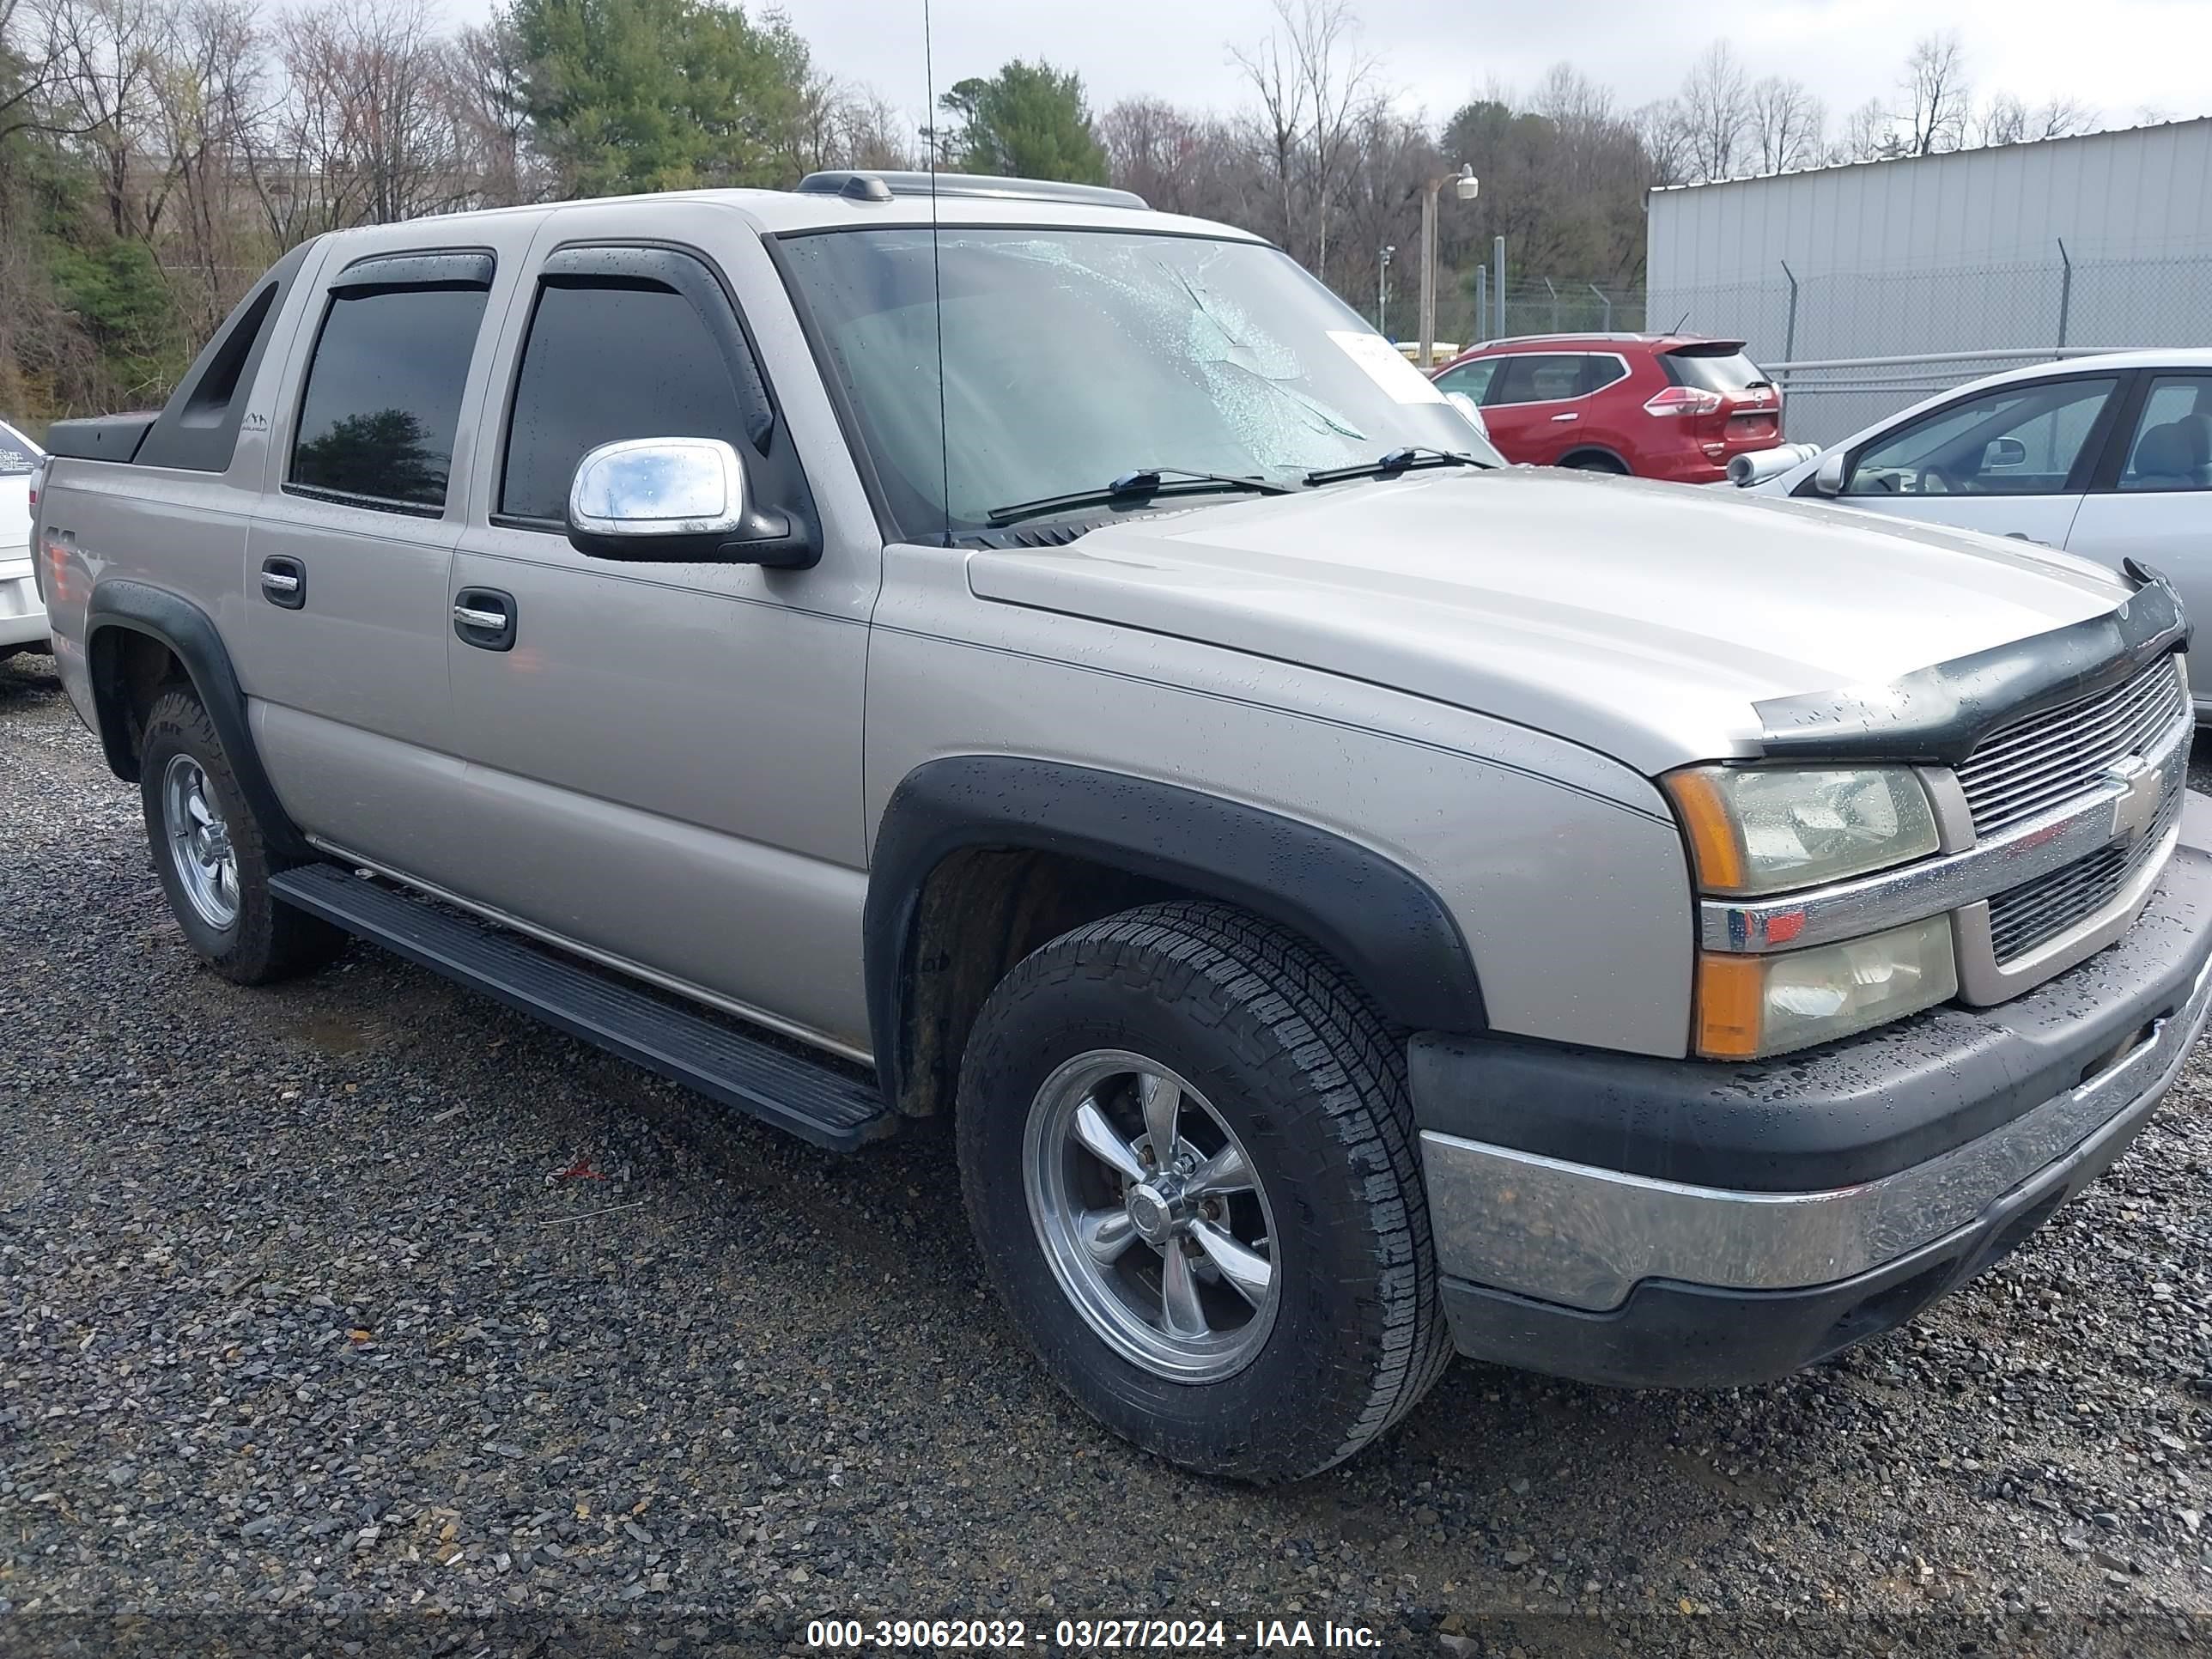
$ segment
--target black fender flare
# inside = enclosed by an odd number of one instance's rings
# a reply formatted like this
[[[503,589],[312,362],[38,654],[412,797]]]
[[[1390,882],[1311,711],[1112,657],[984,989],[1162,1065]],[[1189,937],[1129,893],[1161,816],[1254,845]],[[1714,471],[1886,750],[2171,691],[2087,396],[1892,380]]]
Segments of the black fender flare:
[[[1260,807],[1146,778],[1050,761],[1006,756],[953,756],[922,763],[899,782],[884,810],[873,848],[863,920],[866,993],[875,1056],[889,1099],[902,1098],[911,1064],[905,1011],[911,988],[920,902],[931,875],[946,858],[967,849],[1010,848],[1061,853],[1237,906],[1298,933],[1331,956],[1361,985],[1389,1019],[1412,1029],[1474,1033],[1485,1026],[1480,982],[1466,941],[1449,908],[1425,882],[1380,853],[1330,831]]]
[[[241,791],[269,841],[285,856],[304,860],[317,857],[281,805],[260,761],[247,723],[246,697],[216,624],[204,610],[171,592],[130,579],[116,578],[97,583],[88,599],[85,621],[85,646],[98,730],[107,764],[118,780],[136,783],[140,775],[115,653],[102,639],[122,630],[146,635],[165,646],[183,666],[213,724]]]

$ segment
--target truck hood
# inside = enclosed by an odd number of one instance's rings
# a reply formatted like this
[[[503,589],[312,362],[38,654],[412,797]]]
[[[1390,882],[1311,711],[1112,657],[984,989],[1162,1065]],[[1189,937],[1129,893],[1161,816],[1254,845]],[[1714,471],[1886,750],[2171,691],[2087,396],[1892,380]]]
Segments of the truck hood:
[[[1346,675],[1534,727],[1600,750],[1650,775],[1692,760],[1759,753],[1759,701],[1887,683],[1913,671],[2112,611],[2130,592],[2112,576],[2025,544],[1764,496],[1548,469],[1443,470],[1117,521],[1055,550],[975,551],[969,559],[970,590],[980,599],[1095,618]]]

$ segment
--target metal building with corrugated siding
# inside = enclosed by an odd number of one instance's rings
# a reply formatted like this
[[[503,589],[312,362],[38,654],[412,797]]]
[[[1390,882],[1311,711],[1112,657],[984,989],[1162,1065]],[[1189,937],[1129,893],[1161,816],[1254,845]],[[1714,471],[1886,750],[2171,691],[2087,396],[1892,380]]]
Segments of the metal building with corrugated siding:
[[[2025,362],[2063,349],[2212,344],[2212,117],[2146,127],[1651,191],[1647,200],[1649,325],[1744,337],[1754,358],[1769,364],[2002,349]],[[1842,380],[1796,374],[1790,435],[1826,441],[1935,390],[2007,364],[1963,359],[1949,364],[1899,365]]]

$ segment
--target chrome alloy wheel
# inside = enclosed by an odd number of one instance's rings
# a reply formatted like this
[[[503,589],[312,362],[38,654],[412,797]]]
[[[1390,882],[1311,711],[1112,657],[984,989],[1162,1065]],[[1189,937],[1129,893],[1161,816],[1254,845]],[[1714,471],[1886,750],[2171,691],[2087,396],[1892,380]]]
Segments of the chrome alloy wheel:
[[[170,858],[182,891],[199,918],[213,929],[228,930],[239,915],[239,878],[236,854],[227,827],[202,766],[189,755],[177,754],[169,760],[163,776],[161,796],[163,821]]]
[[[1190,1383],[1218,1381],[1250,1364],[1267,1339],[1281,1296],[1272,1215],[1257,1174],[1236,1134],[1203,1097],[1169,1068],[1132,1052],[1097,1049],[1066,1060],[1046,1079],[1032,1104],[1024,1134],[1024,1173],[1030,1215],[1058,1283],[1092,1329],[1121,1357],[1156,1375]]]

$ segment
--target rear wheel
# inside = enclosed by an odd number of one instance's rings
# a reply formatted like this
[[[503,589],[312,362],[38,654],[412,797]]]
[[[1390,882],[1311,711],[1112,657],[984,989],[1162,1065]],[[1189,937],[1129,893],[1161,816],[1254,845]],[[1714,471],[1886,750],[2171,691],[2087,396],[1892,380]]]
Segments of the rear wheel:
[[[992,994],[972,1035],[963,1069],[958,1128],[963,1189],[984,1262],[1024,1338],[1080,1405],[1123,1437],[1188,1468],[1256,1480],[1296,1479],[1346,1458],[1411,1410],[1449,1359],[1400,1045],[1354,986],[1298,940],[1221,905],[1179,902],[1146,907],[1071,932],[1025,958]]]
[[[246,800],[206,710],[193,690],[177,686],[161,694],[148,714],[140,758],[142,801],[157,872],[178,923],[195,951],[219,973],[240,984],[267,983],[310,970],[331,958],[346,941],[342,931],[275,899],[269,879],[283,866]]]
[[[1560,464],[1565,468],[1621,476],[1626,476],[1630,470],[1616,458],[1603,453],[1586,453],[1568,458]]]

